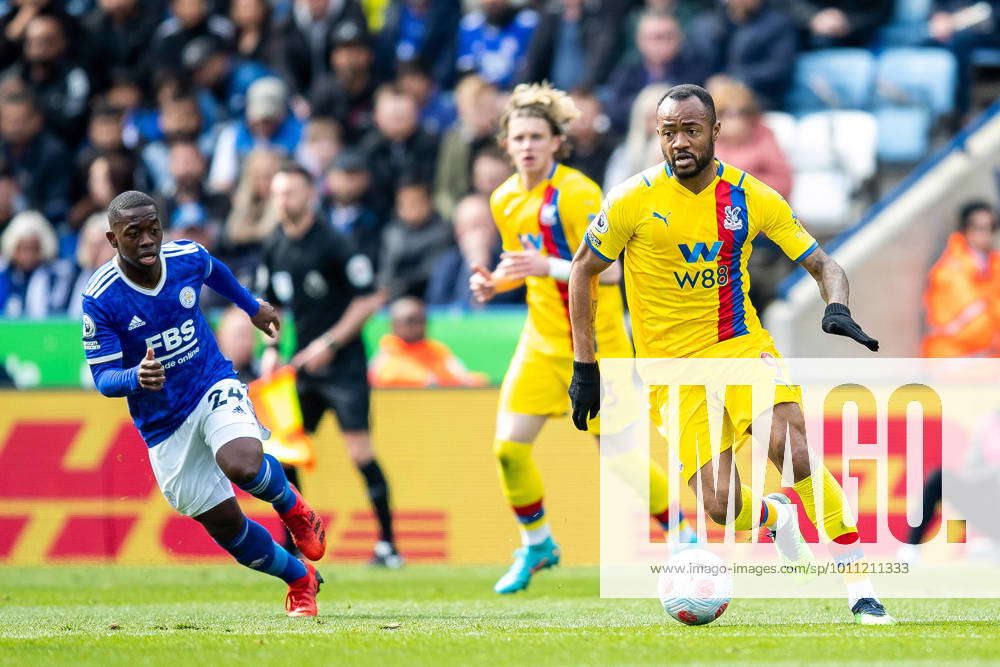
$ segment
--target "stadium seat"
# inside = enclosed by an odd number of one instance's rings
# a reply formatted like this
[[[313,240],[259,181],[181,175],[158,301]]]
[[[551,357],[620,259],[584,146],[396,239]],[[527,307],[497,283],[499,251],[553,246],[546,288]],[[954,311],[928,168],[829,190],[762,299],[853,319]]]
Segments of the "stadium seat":
[[[875,57],[867,50],[854,48],[837,48],[804,53],[797,60],[791,89],[786,100],[786,108],[796,115],[830,109],[865,109],[870,108],[875,71]]]
[[[933,47],[915,48],[889,48],[878,57],[876,75],[876,106],[916,106],[929,110],[936,119],[954,112],[957,80],[957,63],[952,53],[946,49]]]
[[[876,169],[877,125],[876,118],[870,113],[863,111],[827,111],[808,114],[798,120],[794,145],[788,156],[795,171],[818,171],[831,170],[844,173],[851,188],[856,189],[874,174]]]
[[[954,57],[949,51],[939,48],[896,48],[887,50],[878,57],[876,80],[876,116],[879,128],[878,155],[881,160],[892,163],[910,163],[918,161],[927,154],[930,142],[930,134],[936,121],[954,112],[957,81],[957,65]]]
[[[791,205],[796,214],[814,235],[823,236],[830,236],[841,230],[849,222],[851,186],[845,173],[832,170],[796,172],[791,199]]]
[[[797,131],[797,121],[795,117],[788,113],[777,111],[771,111],[763,113],[763,122],[772,132],[785,155],[790,159],[795,146]]]
[[[930,145],[930,135],[932,127],[932,118],[930,113],[924,109],[914,107],[887,106],[877,109],[875,113],[879,129],[878,136],[878,158],[884,162],[900,164],[915,163],[927,155]]]

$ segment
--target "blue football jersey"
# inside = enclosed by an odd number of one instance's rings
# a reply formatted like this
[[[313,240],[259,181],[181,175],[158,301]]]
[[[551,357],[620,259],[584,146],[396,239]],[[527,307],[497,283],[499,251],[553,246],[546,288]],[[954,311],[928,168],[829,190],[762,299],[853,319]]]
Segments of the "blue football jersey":
[[[83,302],[83,344],[87,361],[92,366],[119,360],[123,369],[137,366],[150,347],[165,369],[165,383],[160,391],[139,390],[127,397],[131,415],[137,428],[150,448],[171,435],[194,410],[206,391],[219,380],[236,377],[232,363],[221,354],[212,331],[199,309],[199,297],[202,286],[212,267],[211,255],[202,247],[192,241],[180,240],[163,244],[161,248],[162,273],[158,286],[148,289],[131,282],[118,267],[116,257],[97,270],[84,291]]]

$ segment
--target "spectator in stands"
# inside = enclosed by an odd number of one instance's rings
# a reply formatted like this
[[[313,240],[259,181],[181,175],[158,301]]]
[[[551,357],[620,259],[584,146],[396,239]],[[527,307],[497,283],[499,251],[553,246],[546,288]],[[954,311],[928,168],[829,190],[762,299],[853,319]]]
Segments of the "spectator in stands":
[[[416,388],[439,386],[484,386],[487,382],[486,374],[469,371],[457,356],[443,343],[427,338],[426,331],[427,317],[425,305],[419,298],[403,297],[393,302],[389,309],[392,332],[384,335],[379,342],[378,349],[369,366],[369,382],[376,387]]]
[[[373,53],[368,34],[353,23],[345,23],[337,28],[332,36],[329,53],[330,70],[314,78],[309,93],[309,105],[312,115],[335,117],[343,126],[345,143],[356,145],[370,127],[374,88],[373,63]]]
[[[91,86],[88,74],[78,61],[70,57],[63,24],[55,16],[41,15],[31,20],[26,29],[22,59],[11,66],[2,75],[2,79],[18,81],[32,94],[44,116],[46,129],[55,133],[70,147],[75,147],[84,135]]]
[[[498,145],[487,145],[476,153],[472,163],[472,192],[490,197],[497,188],[512,175],[513,169],[508,157]]]
[[[524,65],[517,78],[522,82],[539,82],[547,80],[561,90],[591,89],[603,84],[615,63],[614,52],[619,37],[609,21],[610,13],[599,0],[562,0],[551,4],[541,15],[538,26],[533,34]]]
[[[61,141],[44,129],[43,117],[35,105],[33,98],[27,94],[15,94],[0,98],[0,144],[5,162],[19,183],[28,207],[38,209],[46,219],[57,223],[65,221],[69,206],[69,187],[71,170],[67,168],[71,163],[70,155]]]
[[[611,124],[597,96],[589,92],[578,92],[571,95],[580,115],[571,122],[567,132],[572,150],[570,157],[566,160],[566,164],[581,171],[595,182],[601,182],[604,177],[611,154],[615,147],[610,136]]]
[[[397,76],[396,63],[420,63],[439,83],[450,86],[455,59],[456,38],[462,9],[460,0],[392,0],[385,11],[385,21],[376,41],[376,61],[380,79],[389,80]]]
[[[287,87],[278,77],[265,77],[254,82],[248,90],[245,115],[245,119],[227,127],[220,132],[211,165],[209,177],[209,188],[218,192],[231,192],[235,186],[239,171],[239,165],[252,149],[262,147],[268,147],[280,151],[289,157],[294,155],[301,139],[304,124],[289,111]]]
[[[979,48],[1000,49],[1000,1],[991,0],[983,12],[983,3],[978,0],[934,0],[928,27],[928,33],[934,42],[948,48],[955,55],[958,66],[958,83],[956,87],[958,113],[963,114],[969,109],[972,89],[971,64],[972,53]]]
[[[788,15],[774,6],[775,0],[719,0],[717,8],[701,15],[693,24],[689,32],[691,45],[709,66],[711,73],[723,73],[742,82],[751,88],[766,109],[781,108],[785,92],[791,81],[797,47],[798,35],[794,23]]]
[[[214,110],[213,117],[220,119],[236,119],[241,117],[245,110],[246,96],[249,88],[255,81],[274,74],[270,69],[258,62],[235,57],[226,45],[214,36],[203,36],[190,41],[184,48],[182,55],[182,65],[201,94],[210,101]]]
[[[489,207],[489,194],[473,193],[462,198],[455,207],[453,225],[455,244],[442,253],[434,268],[425,297],[429,305],[467,309],[480,309],[487,306],[475,300],[469,288],[469,279],[472,274],[472,266],[495,266],[499,264],[502,251],[501,239]],[[489,304],[505,304],[524,303],[524,288],[510,291],[499,294]]]
[[[207,173],[207,160],[196,142],[188,140],[177,140],[169,146],[169,168],[173,186],[171,190],[163,193],[164,198],[162,212],[166,219],[171,219],[177,209],[184,205],[195,204],[199,205],[204,209],[207,219],[217,228],[222,226],[227,219],[230,209],[230,198],[221,194],[209,192],[205,184]]]
[[[435,202],[437,210],[446,218],[450,218],[456,202],[470,190],[470,168],[473,156],[487,145],[495,145],[495,136],[500,109],[496,87],[477,75],[468,75],[459,82],[454,94],[458,115],[458,122],[442,136],[435,177]]]
[[[305,94],[322,74],[329,71],[329,47],[331,38],[346,25],[351,25],[356,35],[368,35],[365,17],[357,0],[295,0],[294,8],[275,26],[276,52],[280,67],[293,91],[299,94]]]
[[[187,239],[198,243],[210,252],[214,252],[217,244],[219,228],[209,218],[203,206],[198,203],[185,203],[175,209],[169,221],[169,228],[167,236],[170,240]],[[219,304],[228,302],[224,299],[220,299]]]
[[[162,18],[165,2],[132,0],[98,0],[98,6],[84,20],[84,26],[92,52],[91,61],[93,65],[90,73],[97,79],[94,84],[111,84],[105,74],[117,69],[130,72],[137,76],[144,76],[152,65],[149,59],[150,44]]]
[[[270,0],[232,0],[230,4],[229,17],[235,29],[235,53],[240,58],[266,64],[276,61],[272,28],[272,8]]]
[[[645,87],[654,83],[673,85],[684,83],[702,84],[707,74],[707,65],[691,48],[684,48],[684,36],[676,19],[670,14],[652,11],[643,15],[639,22],[636,33],[636,42],[640,55],[639,62],[625,62],[616,67],[608,79],[607,101],[605,108],[609,111],[613,125],[619,131],[625,128],[628,112],[637,94]]]
[[[136,164],[133,158],[124,153],[108,153],[96,157],[89,165],[86,192],[82,198],[73,205],[68,216],[69,227],[74,230],[80,229],[85,221],[93,214],[107,209],[112,199],[120,193],[135,189],[134,179]]]
[[[392,207],[392,199],[401,175],[408,174],[426,182],[431,182],[437,153],[437,141],[418,126],[418,110],[415,100],[395,87],[383,86],[376,94],[375,101],[374,122],[375,126],[362,141],[361,150],[366,157],[372,174],[372,182],[378,186],[372,192],[372,204],[378,214],[383,217]]]
[[[170,0],[171,16],[161,23],[154,36],[149,48],[156,67],[180,67],[182,63],[182,55],[186,45],[199,37],[211,36],[220,40],[231,48],[235,34],[234,26],[225,16],[211,13],[208,0]]]
[[[232,199],[232,209],[226,222],[223,237],[225,243],[231,246],[251,246],[251,250],[258,250],[261,243],[273,231],[277,224],[277,219],[269,204],[271,181],[281,165],[282,157],[280,153],[264,148],[258,148],[250,152],[244,162],[240,180]]]
[[[91,163],[100,155],[117,154],[126,156],[136,165],[135,178],[137,188],[141,189],[147,186],[144,171],[138,166],[138,154],[126,147],[124,141],[124,118],[122,109],[112,106],[99,96],[94,100],[88,125],[87,141],[76,153],[72,180],[70,190],[70,201],[77,202],[85,196]]]
[[[15,318],[41,318],[56,313],[61,305],[59,297],[66,294],[69,289],[65,285],[72,277],[66,263],[56,260],[58,247],[57,237],[52,227],[39,211],[30,210],[17,214],[0,237],[0,316]]]
[[[64,3],[59,0],[17,0],[13,2],[5,2],[4,12],[0,18],[0,68],[7,67],[20,57],[28,24],[37,16],[49,16],[57,18],[62,24],[67,34],[71,35],[70,43],[77,43],[80,33],[78,21],[63,8]]]
[[[0,160],[0,235],[4,231],[15,215],[26,209],[26,201],[12,171]]]
[[[709,80],[708,89],[715,101],[717,117],[721,123],[720,133],[716,141],[716,157],[750,173],[777,191],[786,199],[791,195],[793,173],[789,163],[773,133],[764,122],[753,91],[741,82],[720,75]]]
[[[922,357],[939,357],[1000,356],[1000,254],[993,247],[998,224],[997,212],[990,204],[978,201],[966,205],[961,209],[957,231],[949,236],[945,250],[931,269],[924,298],[926,311],[927,331],[922,348]]]
[[[619,3],[609,3],[608,8],[610,12],[609,25],[619,25],[621,54],[616,58],[619,62],[631,62],[640,58],[636,45],[636,32],[641,15],[651,11],[671,14],[677,19],[682,31],[687,34],[689,24],[699,14],[706,9],[707,0],[627,0]]]
[[[66,316],[78,320],[82,314],[82,295],[90,279],[98,269],[113,258],[116,252],[107,239],[108,219],[106,211],[100,211],[89,216],[81,228],[75,254],[77,274],[69,289]]]
[[[637,173],[662,161],[663,157],[655,127],[657,104],[670,86],[662,84],[653,84],[643,89],[635,99],[630,110],[628,129],[625,141],[614,150],[609,159],[603,186],[605,192]]]
[[[523,64],[524,58],[538,21],[538,14],[533,9],[518,9],[508,0],[480,0],[479,9],[464,16],[459,26],[456,64],[459,74],[476,72],[484,79],[504,89],[512,87]]]
[[[429,134],[439,136],[454,124],[457,114],[451,95],[442,91],[432,78],[426,67],[417,60],[398,64],[397,71],[396,85],[416,101],[419,109],[420,125]]]
[[[314,116],[306,125],[303,137],[296,156],[296,161],[304,167],[312,176],[314,181],[318,186],[321,196],[323,192],[323,179],[342,148],[342,138],[340,124],[333,118]]]
[[[225,358],[231,361],[239,381],[247,384],[257,379],[260,374],[259,364],[255,353],[257,338],[256,330],[249,318],[236,306],[230,304],[222,313],[215,334],[219,349]]]
[[[390,301],[405,295],[423,297],[438,258],[452,243],[451,229],[433,209],[430,184],[416,176],[402,181],[396,191],[396,203],[395,216],[385,230],[382,240],[378,273],[378,285]]]
[[[890,18],[893,6],[891,0],[784,0],[787,10],[805,36],[805,44],[812,48],[826,48],[842,46],[864,47],[872,40],[877,29]]]
[[[382,231],[384,226],[381,220],[365,201],[370,188],[371,178],[363,155],[355,151],[348,150],[341,153],[334,162],[325,179],[327,193],[326,206],[330,223],[341,234],[352,239],[357,250],[365,254],[377,270],[381,244]]]

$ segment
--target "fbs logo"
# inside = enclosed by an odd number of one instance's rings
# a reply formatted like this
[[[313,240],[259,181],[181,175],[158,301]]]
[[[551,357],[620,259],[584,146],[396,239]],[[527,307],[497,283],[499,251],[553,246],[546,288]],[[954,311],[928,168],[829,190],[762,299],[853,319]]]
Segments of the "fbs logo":
[[[714,261],[718,256],[723,246],[723,241],[715,241],[709,249],[706,244],[702,242],[695,243],[692,248],[685,244],[678,244],[679,249],[686,262],[691,263],[695,263],[701,261]]]
[[[160,348],[167,352],[174,350],[195,337],[195,328],[193,319],[188,319],[178,327],[170,328],[145,339],[146,347],[156,350]]]

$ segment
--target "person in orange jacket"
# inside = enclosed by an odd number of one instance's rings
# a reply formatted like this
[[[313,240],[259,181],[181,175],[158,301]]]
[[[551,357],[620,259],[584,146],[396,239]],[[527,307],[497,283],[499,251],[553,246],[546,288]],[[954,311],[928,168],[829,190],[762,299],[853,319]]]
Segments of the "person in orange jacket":
[[[369,381],[373,386],[380,387],[478,386],[485,386],[488,377],[482,373],[468,371],[463,364],[445,344],[426,338],[426,310],[422,300],[412,297],[404,297],[394,301],[390,308],[392,333],[384,335],[380,341],[378,351],[369,366]]]
[[[994,208],[985,202],[977,201],[965,205],[961,211],[957,231],[950,235],[944,252],[931,269],[924,297],[928,332],[923,341],[922,356],[929,357],[1000,356],[1000,254],[994,249],[993,240],[999,222]]]

